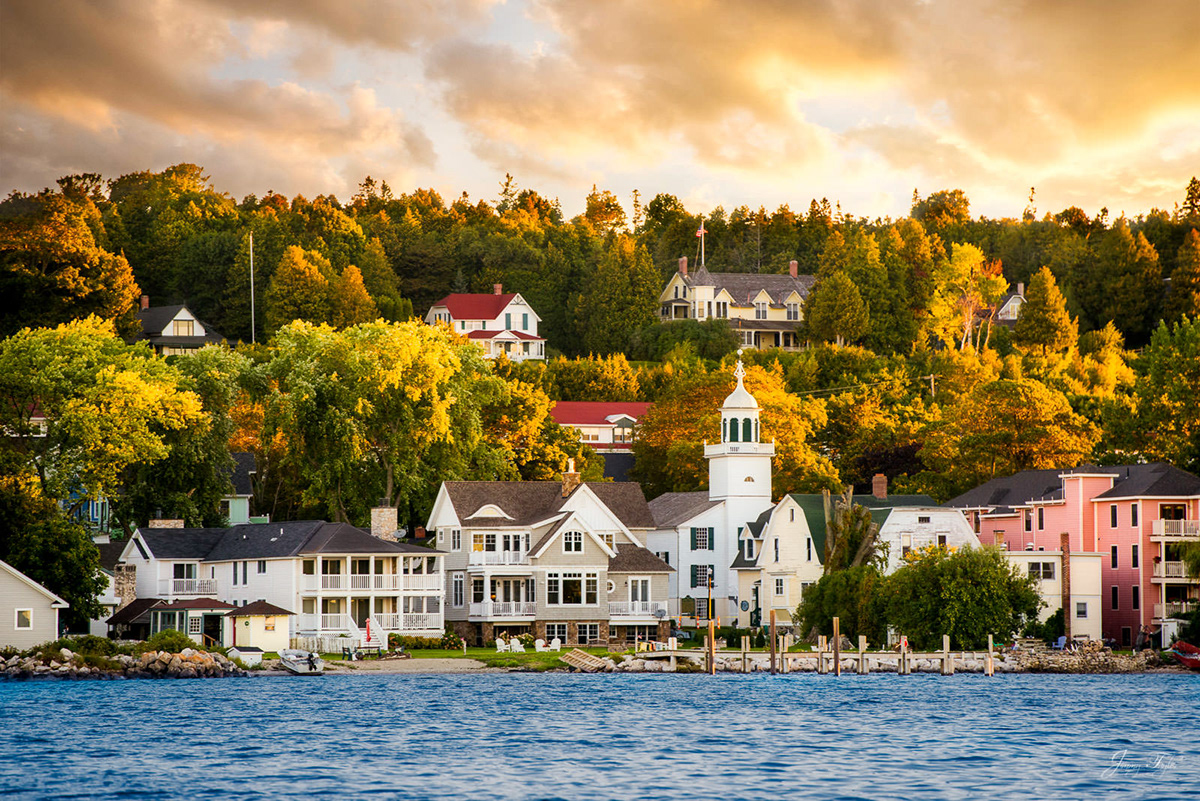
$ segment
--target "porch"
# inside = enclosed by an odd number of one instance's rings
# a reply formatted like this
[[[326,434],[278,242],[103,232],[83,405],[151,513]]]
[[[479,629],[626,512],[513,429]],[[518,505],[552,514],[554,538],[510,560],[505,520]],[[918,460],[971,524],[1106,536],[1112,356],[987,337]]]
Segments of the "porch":
[[[527,620],[532,620],[536,613],[536,603],[531,601],[484,601],[486,602],[471,603],[469,607],[469,619],[476,620],[490,620],[501,619],[510,620],[519,618]]]
[[[609,602],[609,615],[615,624],[618,620],[622,625],[631,623],[634,618],[642,619],[648,622],[654,622],[667,616],[668,612],[667,603],[663,601],[631,601],[629,602]]]
[[[218,593],[218,580],[214,579],[188,578],[173,578],[159,580],[159,596],[165,599],[177,598],[182,596],[195,597],[215,597]]]
[[[1165,540],[1193,540],[1200,539],[1200,520],[1174,520],[1161,519],[1153,521],[1151,537]]]

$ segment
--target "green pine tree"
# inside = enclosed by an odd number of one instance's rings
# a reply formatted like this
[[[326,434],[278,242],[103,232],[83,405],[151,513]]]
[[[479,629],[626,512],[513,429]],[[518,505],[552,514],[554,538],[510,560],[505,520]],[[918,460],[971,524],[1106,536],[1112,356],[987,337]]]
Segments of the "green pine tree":
[[[1043,267],[1032,279],[1014,331],[1014,342],[1025,347],[1040,347],[1043,357],[1049,352],[1065,351],[1076,343],[1078,334],[1078,323],[1070,317],[1066,307],[1066,302],[1051,271],[1047,267]]]

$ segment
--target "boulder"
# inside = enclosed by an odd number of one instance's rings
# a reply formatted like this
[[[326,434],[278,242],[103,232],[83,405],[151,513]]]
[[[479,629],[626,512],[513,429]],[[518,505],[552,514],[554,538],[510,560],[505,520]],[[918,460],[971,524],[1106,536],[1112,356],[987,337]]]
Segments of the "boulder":
[[[70,650],[66,648],[62,648],[59,653],[60,653],[61,661],[65,663],[71,661],[74,654]]]

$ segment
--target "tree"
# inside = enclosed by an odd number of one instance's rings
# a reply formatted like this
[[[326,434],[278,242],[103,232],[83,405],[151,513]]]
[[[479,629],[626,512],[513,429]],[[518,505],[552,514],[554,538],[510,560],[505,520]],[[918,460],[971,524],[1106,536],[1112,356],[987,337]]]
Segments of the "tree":
[[[645,248],[638,246],[632,237],[622,235],[612,238],[579,301],[579,318],[584,348],[589,352],[599,354],[623,352],[627,347],[632,334],[655,323],[657,319],[658,297],[661,290],[660,281]]]
[[[935,273],[936,290],[931,310],[935,330],[948,347],[956,343],[960,350],[981,349],[985,341],[978,333],[986,322],[990,327],[990,316],[984,319],[980,314],[986,310],[994,314],[996,304],[1005,293],[1007,286],[999,262],[989,262],[978,247],[970,244],[957,243],[951,246],[951,257],[938,263]]]
[[[330,318],[330,302],[329,277],[332,273],[332,267],[320,254],[312,251],[307,252],[296,246],[290,246],[286,251],[271,280],[265,296],[266,325],[268,331],[274,331],[294,320],[303,320],[319,323],[327,322]]]
[[[1029,347],[1040,347],[1044,357],[1048,351],[1056,352],[1066,350],[1076,343],[1078,332],[1078,325],[1068,314],[1065,301],[1050,270],[1045,266],[1032,279],[1020,311],[1013,338],[1016,343]]]
[[[364,286],[362,274],[356,266],[348,265],[337,279],[330,283],[330,321],[333,326],[340,328],[371,321],[379,317],[378,309]]]
[[[968,197],[961,189],[936,191],[922,201],[915,193],[910,216],[931,228],[941,228],[952,225],[960,225],[970,221],[970,209]]]
[[[1032,577],[1020,575],[1016,566],[1009,563],[998,549],[965,549],[950,551],[939,546],[909,553],[904,565],[886,580],[886,621],[898,632],[908,637],[914,649],[932,650],[940,646],[943,635],[950,635],[952,648],[976,649],[986,646],[988,634],[1005,640],[1022,629],[1026,621],[1036,617],[1041,603]]]
[[[823,568],[826,575],[834,571],[847,569],[875,563],[877,556],[879,525],[873,521],[869,509],[853,503],[853,490],[848,487],[843,495],[835,500],[827,489],[823,493],[826,534]]]
[[[626,221],[626,215],[619,201],[613,193],[607,190],[599,191],[594,184],[592,190],[587,196],[584,217],[593,227],[597,232],[604,234],[612,234],[625,227]]]
[[[1095,256],[1081,277],[1078,298],[1086,316],[1087,328],[1098,328],[1111,319],[1131,344],[1143,344],[1151,332],[1161,293],[1161,272],[1157,252],[1142,233],[1132,234],[1125,219],[1119,219],[1101,240],[1095,251]]]
[[[884,642],[886,635],[886,624],[881,603],[884,580],[876,566],[865,564],[825,573],[814,585],[805,589],[802,602],[791,616],[802,632],[831,632],[832,618],[838,616],[840,632],[854,641],[860,634],[876,645]]]
[[[1171,276],[1171,286],[1167,301],[1166,320],[1173,321],[1185,316],[1195,319],[1200,317],[1200,231],[1193,227],[1185,237],[1178,251],[1175,266]]]
[[[110,497],[119,489],[122,472],[135,462],[158,463],[169,454],[168,432],[203,423],[200,399],[193,393],[180,388],[180,373],[145,346],[129,346],[115,336],[111,323],[91,317],[50,329],[25,329],[0,343],[0,428],[9,433],[0,442],[8,466],[37,485],[38,496],[79,505],[88,498]]]
[[[92,315],[116,322],[123,332],[130,333],[137,327],[135,312],[140,291],[127,260],[106,250],[97,239],[104,233],[98,210],[90,199],[47,193],[31,198],[14,195],[0,205],[0,335],[9,335],[23,327],[51,326]]]
[[[820,279],[806,300],[804,314],[805,330],[815,339],[840,345],[858,340],[866,330],[869,322],[869,312],[853,282],[842,271],[835,271],[824,278]]]

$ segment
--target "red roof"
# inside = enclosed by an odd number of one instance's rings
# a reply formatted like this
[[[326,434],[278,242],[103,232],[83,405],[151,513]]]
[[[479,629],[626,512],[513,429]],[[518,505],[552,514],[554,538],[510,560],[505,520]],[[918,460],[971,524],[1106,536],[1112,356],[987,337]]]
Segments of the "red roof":
[[[510,335],[515,337],[520,340],[539,341],[544,341],[543,338],[535,336],[523,331],[509,329],[507,330],[473,330],[467,333],[468,339],[493,339],[498,336],[503,335]]]
[[[433,305],[445,307],[455,321],[462,320],[493,320],[499,317],[512,300],[516,297],[516,293],[500,294],[468,294],[452,293]]]
[[[654,404],[643,402],[557,402],[551,410],[551,414],[560,425],[573,426],[589,425],[594,426],[610,425],[609,416],[618,415],[627,415],[639,421]]]
[[[197,609],[235,609],[233,605],[219,600],[201,599],[188,599],[169,602],[155,608],[155,611],[164,610]]]

